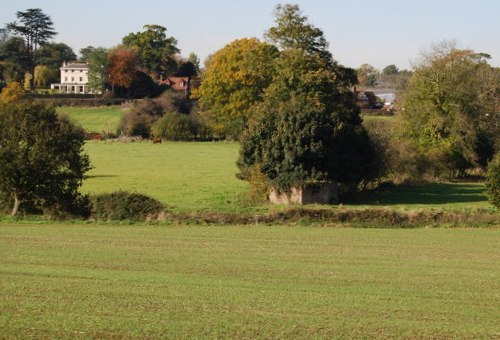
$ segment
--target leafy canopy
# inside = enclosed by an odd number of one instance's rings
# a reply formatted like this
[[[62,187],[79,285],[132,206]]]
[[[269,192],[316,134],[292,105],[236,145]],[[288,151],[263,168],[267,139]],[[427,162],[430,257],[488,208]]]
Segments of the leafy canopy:
[[[16,15],[20,23],[15,22],[7,24],[7,28],[15,34],[24,37],[28,51],[30,55],[36,51],[38,46],[49,41],[49,40],[58,33],[53,28],[53,23],[50,17],[42,12],[42,10],[38,8],[33,9],[28,9],[25,11],[18,11]]]
[[[36,65],[44,65],[49,67],[58,69],[64,61],[73,61],[77,59],[75,54],[72,48],[67,45],[63,43],[46,43],[40,48],[36,51],[35,55]]]
[[[53,23],[50,17],[44,13],[38,7],[33,9],[28,9],[25,11],[19,11],[15,14],[19,20],[19,23],[15,22],[7,24],[6,28],[16,35],[23,37],[26,48],[24,54],[26,55],[28,62],[28,71],[33,76],[35,65],[36,65],[35,54],[39,46],[49,41],[49,40],[58,33],[53,28]],[[30,82],[30,87],[34,88],[34,77],[32,76]]]
[[[348,186],[355,186],[368,176],[370,171],[371,149],[367,135],[361,125],[361,120],[352,100],[352,95],[348,93],[339,94],[339,85],[332,70],[324,67],[324,59],[317,55],[309,55],[300,50],[292,49],[281,53],[276,69],[277,73],[265,94],[264,100],[259,109],[260,114],[243,136],[238,164],[241,171],[240,177],[248,179],[253,167],[258,166],[273,187],[285,192],[289,191],[291,187],[295,187],[313,183],[340,182]]]
[[[158,25],[144,25],[144,31],[129,34],[123,38],[123,44],[130,47],[136,47],[138,50],[139,65],[155,75],[158,78],[169,75],[174,72],[177,67],[177,64],[174,58],[175,54],[179,53],[179,49],[177,47],[177,41],[175,38],[166,36],[167,29],[165,27]]]
[[[21,100],[25,97],[25,92],[23,86],[18,82],[13,81],[8,84],[5,88],[3,88],[0,94],[0,103],[4,103],[6,104],[13,103],[17,102]]]
[[[406,93],[402,115],[406,134],[423,153],[434,160],[436,174],[447,176],[459,175],[469,168],[486,165],[492,154],[500,132],[498,125],[498,109],[494,106],[498,103],[500,84],[500,71],[487,64],[487,56],[470,50],[458,50],[453,43],[446,42],[433,46],[432,50],[423,55],[422,62],[415,70]]]
[[[495,206],[500,208],[500,153],[497,153],[493,160],[489,163],[488,170],[486,174],[486,184],[485,182],[486,189],[486,193],[488,197],[490,202]]]
[[[245,38],[231,42],[212,56],[201,76],[201,85],[194,94],[200,101],[203,106],[208,110],[204,112],[205,117],[216,132],[230,137],[237,138],[245,127],[254,108],[255,104],[261,101],[264,90],[268,87],[274,72],[274,60],[279,55],[276,48],[255,38]]]
[[[263,173],[270,184],[281,191],[287,192],[292,188],[314,183],[337,182],[354,187],[370,175],[371,149],[368,137],[361,124],[361,120],[350,88],[355,82],[355,73],[335,63],[330,53],[327,49],[328,45],[322,31],[307,22],[307,17],[303,16],[296,5],[277,6],[276,13],[276,26],[267,31],[266,36],[282,50],[274,65],[273,76],[249,128],[242,137],[239,164],[241,178],[248,179],[257,167]]]
[[[93,48],[85,50],[85,58],[88,63],[88,85],[90,90],[96,93],[103,93],[106,85],[108,81],[109,67],[108,50],[104,48],[100,47],[96,48],[92,47]]]
[[[109,51],[109,66],[108,70],[109,74],[109,81],[114,85],[120,86],[125,88],[129,88],[132,84],[135,78],[136,71],[137,65],[137,56],[134,50],[125,46],[119,46]]]
[[[2,197],[7,197],[13,204],[11,215],[15,215],[24,204],[27,208],[64,210],[71,209],[78,199],[78,189],[82,182],[85,173],[90,167],[88,157],[83,154],[84,138],[82,129],[74,125],[66,118],[57,116],[54,108],[49,108],[42,104],[29,101],[20,101],[12,103],[0,103],[0,192]]]
[[[265,34],[268,41],[277,46],[280,50],[295,49],[299,49],[305,51],[306,53],[318,55],[326,59],[331,60],[332,56],[328,49],[329,45],[322,30],[314,26],[308,22],[308,17],[303,14],[298,5],[285,4],[285,5],[278,4],[275,9],[274,13],[276,26],[269,29]]]

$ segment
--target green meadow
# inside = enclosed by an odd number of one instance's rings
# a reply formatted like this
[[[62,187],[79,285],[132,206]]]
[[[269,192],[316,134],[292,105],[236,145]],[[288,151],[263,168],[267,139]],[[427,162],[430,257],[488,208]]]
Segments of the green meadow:
[[[126,190],[144,193],[156,198],[174,210],[183,212],[200,211],[238,212],[273,209],[265,206],[257,207],[251,205],[248,200],[248,183],[235,178],[238,171],[236,164],[239,147],[236,142],[201,142],[197,143],[181,142],[165,142],[161,144],[153,144],[149,142],[124,143],[108,141],[91,141],[86,144],[86,150],[94,167],[88,174],[88,179],[84,182],[83,191],[91,194],[121,190]],[[355,198],[342,202],[344,207],[360,208],[375,207],[396,209],[457,210],[492,209],[484,193],[483,183],[434,183],[421,186],[382,187],[374,191],[369,191]]]
[[[84,107],[86,108],[63,106],[56,109],[58,114],[64,114],[70,117],[74,121],[81,125],[88,133],[116,133],[117,128],[121,118],[126,111],[119,106]]]
[[[238,155],[238,144],[219,142],[212,143],[166,142],[159,144],[148,142],[125,143],[108,141],[92,141],[87,143],[86,150],[94,167],[88,174],[88,179],[84,182],[83,191],[91,194],[124,190],[142,193],[152,196],[176,211],[217,211],[236,212],[246,208],[245,202],[248,184],[236,178],[237,169],[236,162]]]
[[[368,229],[261,226],[245,227],[105,225],[17,224],[2,223],[0,227],[0,331],[3,338],[344,338],[495,338],[499,336],[498,309],[500,302],[500,229]]]

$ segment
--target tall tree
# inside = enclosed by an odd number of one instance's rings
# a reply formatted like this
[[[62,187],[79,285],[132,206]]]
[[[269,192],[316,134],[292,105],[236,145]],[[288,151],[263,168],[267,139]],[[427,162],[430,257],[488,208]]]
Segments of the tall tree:
[[[332,59],[332,55],[328,50],[329,45],[322,30],[309,23],[307,16],[303,15],[298,5],[287,4],[283,5],[280,4],[276,6],[274,14],[275,18],[276,26],[271,28],[266,32],[265,37],[272,43],[278,46],[281,50],[292,49],[300,49],[308,53],[316,54],[328,59]]]
[[[276,12],[276,27],[271,28],[266,35],[283,50],[276,61],[272,81],[264,93],[262,103],[258,105],[258,114],[242,137],[239,164],[241,172],[240,177],[248,179],[253,170],[258,166],[272,186],[283,192],[289,192],[292,187],[329,182],[338,182],[354,187],[372,174],[370,166],[372,150],[367,134],[361,124],[361,119],[350,88],[355,82],[355,73],[335,63],[327,48],[328,44],[321,31],[308,22],[296,5],[278,5]]]
[[[115,86],[122,87],[128,89],[134,81],[136,75],[137,65],[137,57],[136,53],[132,49],[125,46],[119,46],[109,51],[109,66],[108,70],[109,74],[109,80],[113,87],[113,92]]]
[[[9,197],[12,203],[12,215],[16,215],[21,207],[25,204],[40,209],[54,209],[59,210],[71,208],[78,198],[78,189],[82,183],[85,172],[90,169],[88,157],[83,154],[84,140],[84,134],[82,129],[72,124],[68,119],[59,117],[53,108],[46,107],[44,104],[27,101],[20,101],[11,103],[0,103],[0,193],[5,197]]]
[[[493,153],[495,141],[500,135],[498,110],[497,106],[500,98],[500,72],[487,63],[488,56],[469,50],[458,50],[453,43],[445,42],[433,46],[432,50],[423,55],[421,64],[416,68],[408,87],[403,105],[405,109],[402,113],[407,135],[432,162],[438,175],[450,176],[459,175],[469,168],[486,165]]]
[[[198,55],[193,52],[191,52],[188,57],[187,60],[189,62],[194,65],[195,69],[197,74],[199,74],[201,70],[200,64],[200,60],[198,56]]]
[[[0,44],[0,62],[3,66],[2,77],[6,82],[15,81],[22,81],[25,73],[29,71],[30,61],[25,52],[26,48],[24,40],[20,37],[11,37],[1,43]]]
[[[33,75],[35,66],[35,53],[39,46],[49,41],[49,40],[58,33],[53,28],[53,23],[50,17],[42,12],[42,10],[38,8],[33,9],[28,9],[25,11],[18,11],[16,15],[20,23],[15,22],[7,24],[7,28],[15,34],[23,37],[26,45],[26,53],[30,62],[29,72]],[[33,79],[31,82],[31,88],[33,88]]]
[[[238,138],[246,126],[255,104],[262,100],[263,92],[268,86],[272,78],[274,70],[274,59],[279,55],[276,48],[255,38],[234,40],[212,56],[203,73],[200,87],[193,94],[200,99],[202,105],[207,109],[203,114],[215,131],[222,135],[234,138]]]
[[[93,46],[89,53],[85,57],[88,64],[88,85],[90,90],[95,93],[104,93],[106,84],[108,83],[109,77],[109,69],[108,71],[110,61],[108,57],[108,53],[107,49],[101,47],[95,48]]]
[[[138,61],[140,66],[154,75],[156,79],[169,75],[177,70],[177,64],[174,55],[180,52],[177,46],[177,41],[175,38],[166,36],[166,28],[159,25],[144,25],[144,31],[135,33],[131,33],[123,38],[123,44],[130,47],[136,46],[138,50]]]
[[[84,63],[84,62],[88,62],[90,56],[95,49],[95,47],[88,45],[90,46],[85,47],[80,49],[78,61]]]
[[[359,84],[363,87],[372,87],[377,85],[378,79],[380,75],[380,72],[371,65],[365,63],[360,66],[357,70],[357,75]]]
[[[52,83],[54,83],[58,81],[60,74],[59,69],[55,68],[49,68],[48,66],[42,65],[37,65],[35,68],[35,72],[34,76],[35,80],[35,85],[40,87],[47,86]]]
[[[352,96],[335,95],[341,90],[332,69],[324,68],[324,61],[320,56],[308,54],[301,50],[292,49],[283,52],[277,62],[276,73],[271,84],[265,93],[263,102],[259,107],[260,114],[243,136],[239,164],[242,178],[247,178],[255,165],[260,166],[260,171],[265,175],[272,186],[282,192],[289,192],[291,188],[312,184],[339,182],[350,188],[356,188],[360,182],[369,178],[374,172],[370,166],[373,154],[370,142],[361,122],[358,110],[354,106]]]
[[[36,65],[43,65],[47,66],[51,68],[59,69],[65,61],[76,61],[76,55],[71,47],[63,43],[46,43],[37,50],[35,54],[35,59]]]

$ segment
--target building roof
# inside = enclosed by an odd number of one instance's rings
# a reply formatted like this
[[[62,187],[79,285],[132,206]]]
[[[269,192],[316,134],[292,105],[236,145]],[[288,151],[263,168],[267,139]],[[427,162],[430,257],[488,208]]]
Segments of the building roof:
[[[162,84],[166,84],[168,85],[172,88],[176,90],[188,90],[190,85],[190,78],[188,77],[181,77],[169,76],[164,80],[163,80]]]
[[[62,67],[60,68],[63,69],[88,69],[88,65],[85,63],[68,63],[64,62]]]

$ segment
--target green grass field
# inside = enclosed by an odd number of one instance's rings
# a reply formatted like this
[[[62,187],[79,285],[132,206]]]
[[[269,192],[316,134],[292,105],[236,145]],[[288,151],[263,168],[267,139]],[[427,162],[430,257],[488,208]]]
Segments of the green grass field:
[[[322,338],[494,338],[500,336],[498,317],[500,301],[500,229],[342,229],[299,227],[198,227],[71,225],[46,225],[0,224],[0,332],[2,338]]]
[[[147,194],[157,199],[178,211],[205,211],[214,210],[232,212],[237,212],[246,209],[242,202],[246,199],[248,183],[237,179],[235,175],[238,171],[236,164],[238,153],[238,143],[198,143],[168,142],[160,144],[153,144],[149,142],[124,143],[116,142],[87,142],[86,149],[95,168],[88,173],[89,177],[84,183],[82,191],[90,193],[98,193],[125,190]]]
[[[57,108],[57,113],[67,115],[74,121],[80,124],[87,132],[96,133],[116,133],[119,122],[121,118],[126,112],[119,106],[88,107],[89,108],[73,107],[64,106]]]
[[[89,178],[84,182],[83,191],[89,193],[111,192],[119,189],[140,192],[153,196],[177,211],[208,211],[239,212],[257,209],[248,205],[247,195],[248,183],[237,179],[235,175],[238,171],[236,164],[239,147],[237,143],[189,143],[171,142],[156,144],[146,142],[130,143],[106,142],[87,142],[86,149],[95,168],[89,172]],[[357,198],[343,203],[345,207],[388,207],[396,209],[438,209],[442,210],[487,209],[491,207],[484,196],[484,186],[480,183],[439,183],[416,187],[386,187],[373,192],[368,192]],[[270,209],[261,206],[259,209]]]

